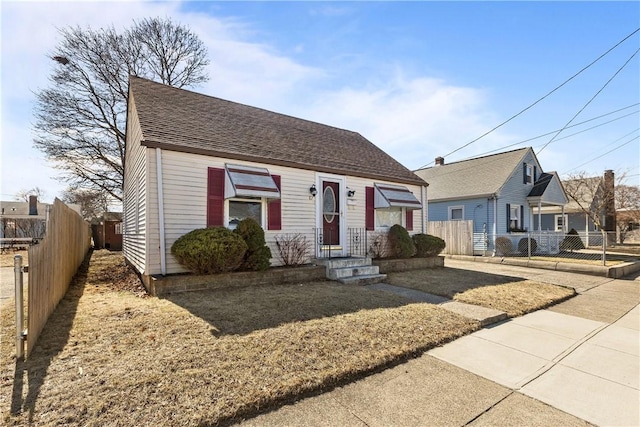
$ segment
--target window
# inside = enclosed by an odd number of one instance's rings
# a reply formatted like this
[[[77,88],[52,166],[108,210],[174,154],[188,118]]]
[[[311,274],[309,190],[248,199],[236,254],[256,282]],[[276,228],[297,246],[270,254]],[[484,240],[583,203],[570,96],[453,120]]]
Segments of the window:
[[[123,234],[122,232],[123,224],[124,223],[120,222],[115,224],[115,234]]]
[[[225,169],[209,167],[207,173],[207,200],[206,221],[207,227],[213,227],[224,226],[234,230],[241,220],[249,217],[254,218],[263,229],[274,230],[280,230],[282,226],[281,221],[281,204],[280,195],[281,175],[272,175],[265,169],[236,165],[231,168]],[[231,175],[236,180],[231,182]]]
[[[390,207],[392,208],[380,209],[375,209],[375,225],[376,229],[387,229],[396,224],[402,225],[402,214],[403,210],[399,207]]]
[[[464,218],[464,207],[462,206],[452,206],[450,207],[449,208],[449,220],[463,220]]]
[[[555,231],[565,232],[566,231],[565,227],[568,221],[568,219],[567,215],[555,215]]]
[[[520,219],[520,206],[511,206],[510,209],[510,229],[513,230],[517,230],[521,228]]]
[[[252,218],[264,228],[263,219],[263,203],[261,200],[243,199],[229,199],[228,216],[229,214],[228,223],[228,229],[235,229],[240,221],[247,218]]]
[[[527,164],[526,167],[526,174],[525,183],[533,183],[534,181],[534,166],[530,164]]]

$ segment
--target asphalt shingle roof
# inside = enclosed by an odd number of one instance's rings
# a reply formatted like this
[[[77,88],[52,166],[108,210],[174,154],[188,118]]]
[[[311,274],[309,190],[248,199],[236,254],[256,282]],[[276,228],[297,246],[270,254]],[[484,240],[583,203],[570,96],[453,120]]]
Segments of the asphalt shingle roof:
[[[358,133],[329,126],[165,85],[136,77],[130,77],[130,95],[136,107],[143,135],[142,145],[172,150],[210,155],[232,159],[252,161],[389,181],[407,184],[426,185],[423,180]]]
[[[530,148],[523,148],[502,153],[441,165],[414,171],[419,176],[429,183],[428,200],[462,199],[477,196],[486,196],[497,193],[505,183],[516,167],[522,164],[523,159]]]

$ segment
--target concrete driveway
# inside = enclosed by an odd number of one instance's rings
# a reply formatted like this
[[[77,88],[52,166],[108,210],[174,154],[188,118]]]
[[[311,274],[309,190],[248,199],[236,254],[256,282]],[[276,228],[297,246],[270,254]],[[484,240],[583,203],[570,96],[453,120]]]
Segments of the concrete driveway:
[[[242,425],[257,426],[282,425],[333,426],[506,425],[570,426],[601,425],[640,426],[639,368],[640,364],[640,278],[612,279],[560,272],[487,264],[479,266],[469,262],[447,260],[446,266],[528,278],[545,282],[576,287],[579,295],[561,304],[489,327],[430,351],[416,359],[316,397],[308,398],[247,421]]]

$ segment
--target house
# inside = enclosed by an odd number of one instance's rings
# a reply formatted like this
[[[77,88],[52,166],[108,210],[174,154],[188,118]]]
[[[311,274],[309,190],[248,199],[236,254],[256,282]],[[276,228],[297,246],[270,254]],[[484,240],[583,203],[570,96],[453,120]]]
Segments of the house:
[[[16,247],[16,245],[23,247],[31,243],[36,242],[44,238],[46,233],[46,225],[51,204],[39,202],[37,196],[31,195],[28,202],[16,201],[0,201],[0,238],[2,239],[3,247]],[[67,205],[76,212],[80,213],[80,206],[75,204]]]
[[[12,238],[26,239],[30,238],[40,239],[45,236],[47,213],[50,205],[38,201],[37,196],[31,195],[28,202],[14,201],[0,201],[0,238],[7,239]]]
[[[275,238],[279,235],[301,234],[314,246],[315,256],[346,256],[357,253],[367,254],[364,245],[367,235],[399,222],[412,233],[424,232],[427,183],[357,133],[161,84],[131,76],[129,85],[125,166],[123,251],[127,260],[145,277],[186,272],[170,253],[176,239],[194,229],[217,226],[233,227],[243,218],[251,217],[264,227],[267,243],[276,255]],[[271,265],[279,265],[278,257],[273,257]]]
[[[428,216],[429,221],[446,221],[469,220],[473,221],[473,232],[490,234],[489,248],[485,247],[478,250],[490,250],[495,237],[501,235],[513,235],[514,243],[518,233],[540,230],[533,219],[541,215],[543,206],[554,206],[561,210],[568,200],[558,176],[555,172],[544,173],[542,168],[531,147],[446,164],[442,156],[435,159],[435,166],[418,170],[414,172],[429,183],[429,193]]]
[[[615,178],[613,170],[606,170],[602,177],[586,177],[562,181],[563,185],[569,195],[569,203],[562,209],[552,206],[542,208],[540,227],[543,230],[566,232],[574,228],[581,235],[586,245],[600,245],[602,241],[601,231],[591,217],[597,217],[604,231],[612,233],[616,232],[615,198]],[[537,217],[535,224],[537,226]]]
[[[122,250],[122,212],[105,212],[102,217],[97,219],[96,222],[91,225],[92,229],[92,236],[94,244],[94,248],[99,249],[106,249],[114,251],[118,251]]]

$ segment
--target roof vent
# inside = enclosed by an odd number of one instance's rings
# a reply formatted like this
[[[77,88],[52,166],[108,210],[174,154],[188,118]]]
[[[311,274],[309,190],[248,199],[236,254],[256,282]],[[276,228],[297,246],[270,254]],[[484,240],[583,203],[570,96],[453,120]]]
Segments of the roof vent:
[[[444,158],[440,156],[435,158],[435,164],[436,166],[443,165],[445,164],[445,160]]]

